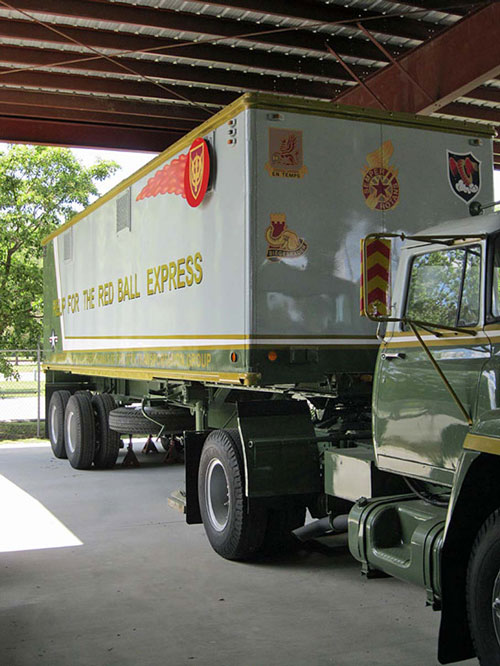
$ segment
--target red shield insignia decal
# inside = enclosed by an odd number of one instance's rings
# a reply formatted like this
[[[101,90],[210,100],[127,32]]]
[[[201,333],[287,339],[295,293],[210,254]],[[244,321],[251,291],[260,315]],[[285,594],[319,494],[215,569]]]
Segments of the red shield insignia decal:
[[[480,166],[481,162],[471,153],[465,154],[458,154],[447,151],[448,165],[448,176],[450,185],[454,194],[460,198],[466,203],[470,202],[479,193],[481,185],[480,172]]]
[[[184,173],[184,186],[186,199],[190,206],[195,207],[200,205],[206,193],[208,185],[210,173],[210,158],[207,144],[204,139],[198,138],[193,141],[189,150]]]

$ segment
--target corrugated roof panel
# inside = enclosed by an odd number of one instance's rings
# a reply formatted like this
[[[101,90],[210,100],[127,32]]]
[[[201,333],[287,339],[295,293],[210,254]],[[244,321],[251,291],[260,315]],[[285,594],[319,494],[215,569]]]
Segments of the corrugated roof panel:
[[[425,7],[419,8],[407,4],[382,0],[325,0],[325,4],[333,5],[337,4],[346,7],[355,8],[359,8],[367,12],[375,12],[384,14],[389,17],[401,17],[424,21],[433,24],[451,25],[461,18],[460,16],[449,12],[430,10],[425,9]]]
[[[178,84],[185,90],[190,88],[203,100],[200,90],[207,89],[210,109],[219,107],[212,102],[226,99],[245,90],[245,81],[256,88],[259,73],[264,76],[263,89],[296,89],[325,96],[331,88],[333,97],[343,87],[356,85],[346,72],[343,77],[335,57],[327,51],[326,42],[338,51],[346,64],[357,66],[356,72],[362,78],[387,65],[387,58],[378,52],[367,36],[356,24],[360,19],[376,41],[388,48],[394,54],[408,52],[444,28],[456,24],[469,9],[485,7],[479,1],[457,5],[456,12],[429,10],[411,1],[371,0],[308,0],[291,3],[288,16],[286,1],[263,3],[258,0],[241,2],[245,7],[190,0],[107,0],[104,13],[93,14],[101,2],[79,4],[68,0],[60,15],[43,11],[44,3],[39,3],[39,11],[23,13],[0,7],[0,20],[3,24],[4,57],[0,51],[0,64],[7,75],[0,78],[0,89],[4,89],[9,75],[8,68],[14,70],[21,90],[24,82],[36,83],[36,70],[44,73],[39,78],[46,86],[62,84],[66,95],[78,90],[78,76],[87,79],[85,94],[103,97],[99,90],[119,90],[118,84],[100,85],[98,80],[159,81],[161,86],[173,89]],[[500,81],[496,79],[481,84],[480,88],[456,99],[448,111],[481,113],[500,118],[500,107],[495,91],[500,90]],[[126,58],[125,66],[146,72],[149,76],[123,71],[119,74],[105,72],[111,67],[93,67],[80,62],[77,69],[68,62],[78,54],[94,57],[97,51],[105,57],[120,60],[119,54]],[[162,104],[162,98],[154,96],[154,88],[145,84],[148,98],[136,96],[142,89],[135,85],[133,98],[140,108],[141,100]],[[179,13],[179,21],[170,20],[169,15],[159,10]],[[323,15],[337,17],[334,21],[321,21]],[[6,28],[8,20],[13,20],[11,35]],[[175,64],[179,65],[179,80],[175,76]],[[171,25],[177,25],[187,30],[174,30]],[[140,21],[144,9],[149,14]],[[51,32],[50,26],[57,28],[58,34]],[[120,10],[127,5],[127,14]],[[82,17],[76,13],[82,7]],[[97,92],[89,90],[95,85]]]

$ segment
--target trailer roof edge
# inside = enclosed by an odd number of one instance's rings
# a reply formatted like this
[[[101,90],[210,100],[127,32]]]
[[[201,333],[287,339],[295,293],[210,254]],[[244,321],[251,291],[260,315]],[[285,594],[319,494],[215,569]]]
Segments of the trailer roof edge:
[[[417,128],[425,130],[447,132],[455,134],[467,134],[481,138],[492,138],[496,133],[492,126],[398,112],[392,112],[304,99],[300,98],[258,93],[246,93],[174,143],[142,167],[43,239],[41,244],[44,246],[89,214],[116,196],[192,143],[196,138],[204,136],[224,124],[238,114],[247,109],[260,109],[314,115]]]

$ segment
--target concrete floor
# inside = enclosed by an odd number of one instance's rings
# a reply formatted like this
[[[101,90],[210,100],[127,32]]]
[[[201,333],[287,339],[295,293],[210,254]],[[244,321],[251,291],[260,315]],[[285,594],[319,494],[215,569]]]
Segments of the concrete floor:
[[[65,461],[56,460],[48,447],[12,448],[0,444],[0,474],[37,499],[80,539],[83,545],[0,553],[0,665],[5,666],[91,666],[174,666],[192,664],[207,666],[365,666],[430,666],[437,663],[436,649],[439,615],[426,608],[424,591],[394,579],[366,580],[361,577],[358,564],[350,557],[343,537],[336,537],[336,546],[328,552],[304,550],[276,561],[253,564],[232,563],[219,558],[210,548],[202,526],[187,526],[182,516],[166,506],[167,494],[183,485],[183,467],[160,467],[149,455],[141,469],[119,468],[109,471],[78,472]],[[17,501],[1,508],[0,531],[5,537],[7,515],[15,525]],[[26,518],[18,529],[30,528]]]

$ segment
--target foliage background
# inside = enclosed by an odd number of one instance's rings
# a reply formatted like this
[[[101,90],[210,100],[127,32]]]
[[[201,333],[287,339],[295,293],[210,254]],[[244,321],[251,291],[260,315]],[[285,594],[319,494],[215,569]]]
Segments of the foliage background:
[[[0,349],[35,349],[41,337],[42,301],[42,262],[43,256],[42,239],[99,196],[97,185],[116,172],[119,167],[116,162],[101,159],[91,166],[84,167],[69,149],[39,146],[15,145],[0,153]],[[15,372],[11,365],[0,357],[0,372],[9,377]]]

